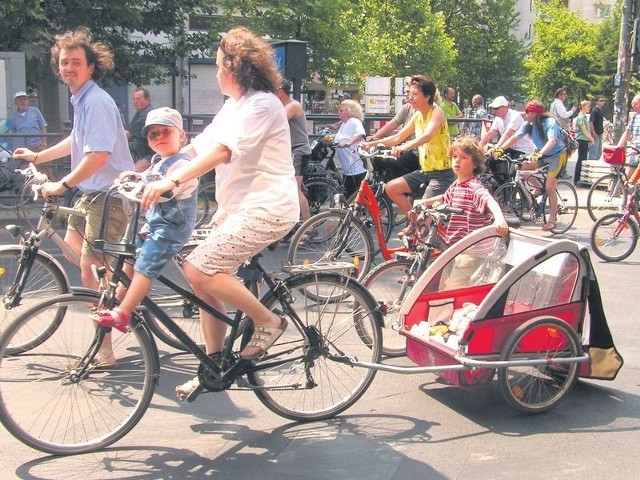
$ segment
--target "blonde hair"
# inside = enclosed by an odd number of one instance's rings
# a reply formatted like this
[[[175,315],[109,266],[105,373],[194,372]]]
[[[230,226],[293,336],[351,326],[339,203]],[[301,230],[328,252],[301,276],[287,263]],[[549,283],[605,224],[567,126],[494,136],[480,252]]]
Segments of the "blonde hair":
[[[92,80],[98,80],[103,77],[107,71],[114,68],[113,54],[110,48],[106,45],[100,42],[92,42],[90,31],[85,27],[81,27],[73,31],[68,31],[63,34],[59,34],[54,37],[56,42],[51,49],[51,54],[50,65],[55,75],[59,77],[59,61],[61,49],[67,50],[77,48],[84,49],[88,65],[93,65],[94,69],[92,75]]]
[[[347,100],[343,100],[340,104],[340,108],[344,107],[347,112],[351,118],[357,118],[361,121],[365,120],[364,119],[364,114],[361,105],[357,102],[353,100],[349,99]]]

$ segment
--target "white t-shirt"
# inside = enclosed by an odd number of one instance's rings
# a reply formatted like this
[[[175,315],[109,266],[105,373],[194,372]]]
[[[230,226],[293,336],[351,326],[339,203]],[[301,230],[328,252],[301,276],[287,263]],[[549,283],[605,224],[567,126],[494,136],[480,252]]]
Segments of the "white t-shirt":
[[[232,213],[242,210],[249,210],[281,218],[290,221],[298,221],[299,213],[298,189],[291,157],[291,142],[288,122],[284,107],[275,94],[250,90],[237,101],[230,97],[208,127],[191,141],[197,154],[204,152],[216,143],[223,145],[231,151],[230,163],[216,166],[216,199],[221,209],[228,213]]]
[[[497,130],[501,136],[505,131],[512,130],[515,134],[524,122],[523,116],[515,110],[509,109],[504,119],[498,116],[494,117],[491,129]],[[518,140],[511,148],[518,151],[528,154],[533,153],[535,149],[535,145],[529,136],[526,136]]]
[[[351,176],[360,174],[366,171],[362,160],[357,151],[358,145],[362,142],[358,142],[348,147],[342,148],[337,148],[336,151],[341,164],[344,174]],[[357,135],[365,135],[365,130],[361,121],[356,118],[349,118],[347,121],[342,123],[334,138],[334,142],[338,144],[343,143],[348,143]]]

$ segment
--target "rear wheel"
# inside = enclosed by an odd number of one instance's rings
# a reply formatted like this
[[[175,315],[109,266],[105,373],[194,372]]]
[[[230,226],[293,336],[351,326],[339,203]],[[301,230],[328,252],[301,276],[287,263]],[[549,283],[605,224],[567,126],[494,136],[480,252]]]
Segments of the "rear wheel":
[[[360,281],[369,270],[373,259],[374,247],[372,238],[367,228],[359,219],[352,216],[351,212],[339,210],[331,210],[317,214],[303,223],[291,239],[288,252],[288,261],[293,265],[298,265],[331,262],[345,262],[354,264],[357,268],[357,277]],[[346,215],[350,216],[351,220],[347,224]]]
[[[0,422],[20,441],[38,450],[57,455],[78,454],[102,449],[126,435],[141,419],[152,398],[159,370],[157,351],[146,330],[134,314],[129,333],[123,334],[113,328],[112,341],[117,366],[100,365],[100,358],[84,368],[83,358],[94,344],[97,330],[90,316],[99,303],[98,295],[67,294],[60,297],[47,300],[23,313],[0,337]],[[26,352],[12,355],[7,348],[32,331],[41,331],[61,309],[65,312],[64,321],[43,342]],[[29,408],[25,408],[25,399],[29,400]]]
[[[578,212],[578,200],[577,193],[574,186],[570,183],[565,181],[558,181],[556,188],[557,207],[558,207],[556,218],[556,227],[550,230],[553,234],[560,234],[564,233],[570,229],[574,223]],[[548,194],[545,198],[545,207],[543,215],[544,222],[547,223],[548,219],[548,213],[550,210]]]
[[[626,205],[627,194],[622,177],[612,173],[603,176],[594,182],[589,191],[586,202],[587,210],[591,219],[595,221],[606,214],[621,211],[623,206]]]
[[[595,254],[605,261],[614,262],[623,260],[630,256],[637,246],[640,230],[634,219],[630,218],[625,221],[622,213],[613,213],[600,218],[594,225],[591,230],[590,239],[591,246]]]
[[[542,413],[554,407],[568,392],[576,381],[578,372],[578,363],[545,364],[531,366],[512,366],[498,369],[498,380],[502,394],[512,408],[527,413]],[[574,330],[563,321],[553,318],[537,318],[529,321],[518,327],[507,341],[500,356],[500,361],[541,360],[551,360],[578,356],[582,354],[581,343]]]
[[[497,188],[494,194],[494,197],[500,206],[501,209],[505,215],[514,215],[523,220],[525,208],[528,202],[524,198],[519,187],[514,183],[506,183]]]
[[[304,180],[303,185],[303,190],[309,204],[310,211],[312,216],[336,206],[335,201],[335,195],[340,194],[342,190],[339,184],[325,177],[316,176],[312,176]]]
[[[288,320],[288,327],[274,346],[269,349],[268,356],[256,363],[257,370],[247,375],[251,384],[261,386],[255,393],[263,404],[276,414],[295,421],[321,420],[335,416],[355,403],[365,392],[375,377],[376,370],[357,367],[333,360],[332,355],[341,359],[350,356],[362,361],[379,363],[381,355],[381,319],[373,297],[358,283],[347,277],[330,273],[312,273],[290,277],[284,281],[284,291],[289,292],[292,297],[283,306],[272,291],[262,300],[265,306]],[[300,330],[298,323],[292,318],[294,314],[301,322],[304,330]],[[274,366],[269,367],[270,360],[274,362]]]
[[[400,314],[400,308],[404,299],[410,290],[415,279],[410,277],[410,271],[413,261],[405,258],[400,258],[387,261],[375,267],[363,280],[363,285],[383,308],[383,326],[382,330],[383,338],[382,354],[391,357],[403,356],[406,351],[406,339],[399,332],[402,326],[402,318]]]
[[[61,295],[69,291],[69,286],[65,275],[51,259],[40,251],[35,257],[30,272],[26,272],[26,266],[21,264],[22,247],[16,245],[0,246],[0,294],[2,301],[0,308],[0,331],[4,330],[18,315],[37,303],[48,297]],[[57,313],[52,315],[48,325],[43,325],[41,330],[23,331],[21,336],[14,337],[14,344],[8,346],[8,353],[26,351],[43,341],[51,331],[56,329],[62,319],[61,314]],[[7,304],[13,301],[17,293],[14,289],[18,283],[24,283],[18,306],[7,308]]]

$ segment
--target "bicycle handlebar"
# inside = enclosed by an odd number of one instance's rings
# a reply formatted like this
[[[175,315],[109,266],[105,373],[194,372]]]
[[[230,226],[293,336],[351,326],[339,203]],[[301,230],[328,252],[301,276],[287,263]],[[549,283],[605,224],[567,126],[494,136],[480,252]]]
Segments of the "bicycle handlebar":
[[[373,147],[370,151],[366,151],[360,144],[357,150],[358,155],[364,158],[383,158],[396,159],[396,157],[391,154],[391,150],[380,146]]]

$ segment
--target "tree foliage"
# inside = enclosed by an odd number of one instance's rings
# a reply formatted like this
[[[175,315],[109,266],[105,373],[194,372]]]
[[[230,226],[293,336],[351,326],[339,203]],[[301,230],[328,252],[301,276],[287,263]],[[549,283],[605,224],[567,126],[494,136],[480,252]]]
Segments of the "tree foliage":
[[[350,64],[350,74],[365,74],[371,76],[403,76],[421,73],[430,75],[438,84],[452,78],[455,73],[454,63],[456,54],[453,40],[445,34],[444,17],[440,14],[433,14],[429,6],[429,2],[416,2],[409,0],[399,0],[392,2],[377,0],[361,0],[352,10],[346,19],[351,33],[351,41],[355,48],[355,55]]]
[[[522,43],[509,30],[518,26],[519,20],[515,10],[515,0],[432,0],[432,9],[443,14],[446,27],[446,33],[454,40],[457,53],[455,78],[450,79],[451,84],[457,88],[461,98],[468,100],[477,92],[485,97],[494,97],[500,95],[518,97],[524,72],[522,63],[526,52]]]
[[[535,0],[536,19],[534,23],[534,35],[530,55],[525,61],[528,74],[525,88],[530,98],[538,98],[546,104],[553,100],[555,90],[560,87],[566,87],[569,91],[572,99],[581,99],[590,95],[597,80],[597,75],[593,67],[594,59],[598,57],[599,46],[595,43],[598,37],[598,26],[587,22],[579,17],[576,13],[569,11],[561,0],[551,0],[545,1]]]
[[[187,15],[193,11],[210,12],[216,11],[208,0],[182,0],[178,2],[171,0],[78,0],[72,1],[50,0],[3,0],[0,21],[0,45],[6,50],[25,52],[29,70],[28,83],[34,90],[45,75],[50,75],[49,63],[49,52],[56,34],[82,26],[88,27],[94,38],[111,46],[115,55],[116,69],[108,74],[107,80],[115,84],[145,84],[166,82],[168,76],[183,74],[175,62],[177,58],[196,55],[209,47],[211,39],[209,33],[188,32]]]

